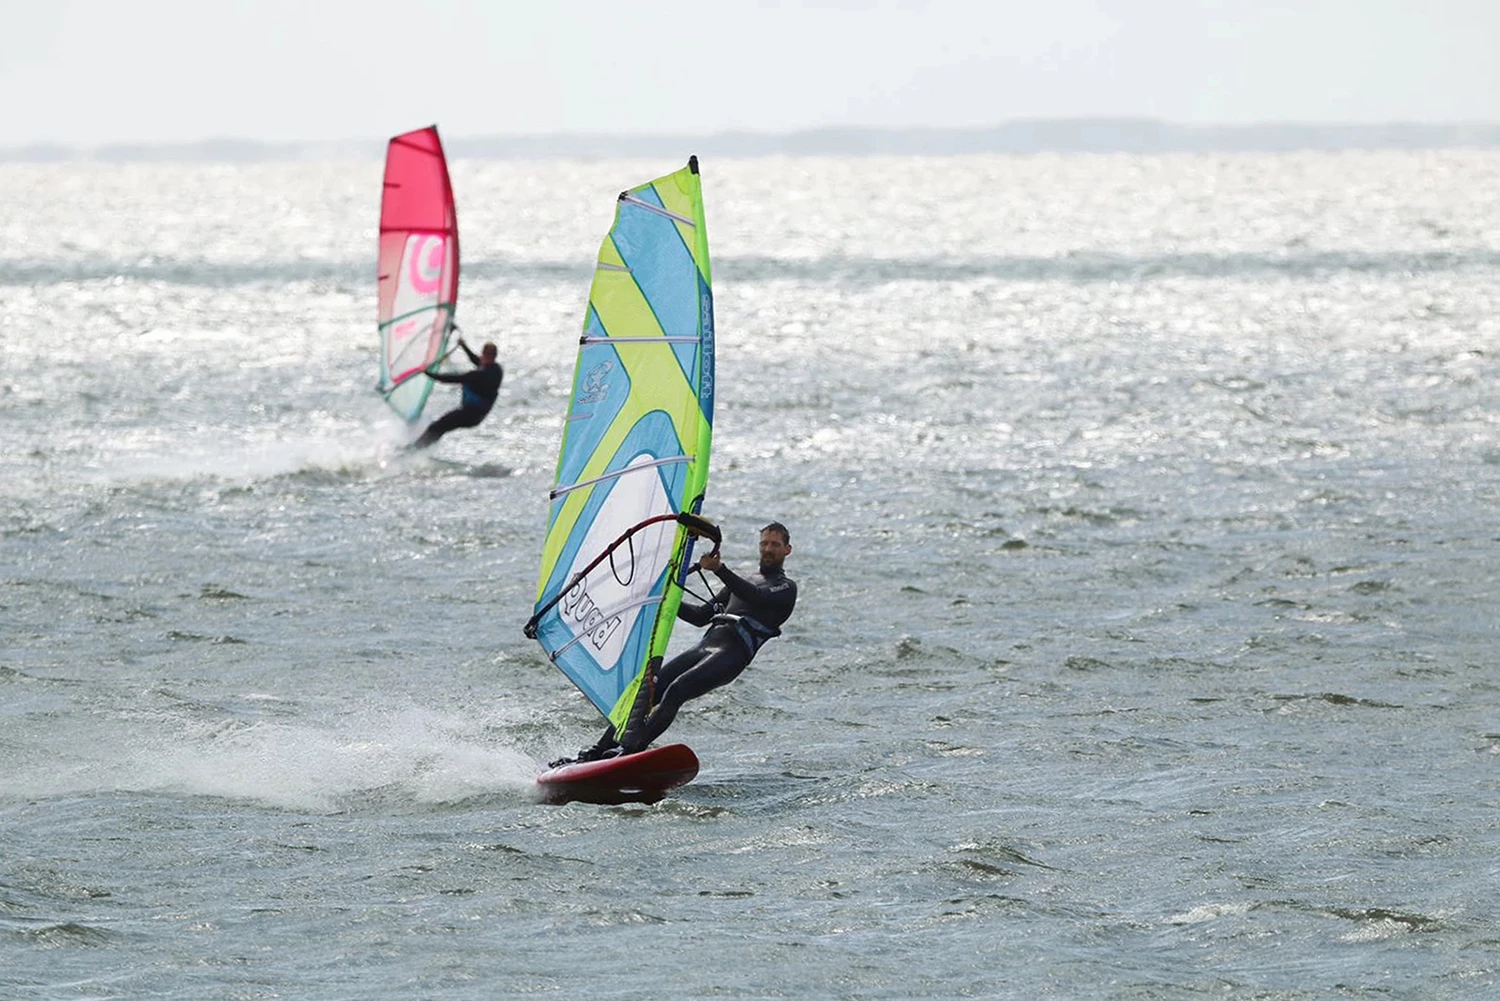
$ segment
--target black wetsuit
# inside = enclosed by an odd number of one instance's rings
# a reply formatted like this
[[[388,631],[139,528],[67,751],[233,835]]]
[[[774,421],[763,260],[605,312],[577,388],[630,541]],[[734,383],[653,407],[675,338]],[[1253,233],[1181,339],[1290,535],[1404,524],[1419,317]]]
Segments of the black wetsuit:
[[[419,449],[430,446],[451,430],[477,426],[485,418],[495,402],[503,380],[503,370],[498,362],[483,364],[482,359],[465,345],[461,345],[476,368],[468,373],[431,374],[431,378],[439,382],[460,384],[462,388],[461,405],[430,424],[411,447]]]
[[[646,748],[670,726],[682,704],[734,680],[746,668],[760,647],[768,640],[780,634],[780,626],[791,616],[798,592],[795,583],[779,568],[763,568],[744,579],[723,565],[714,572],[726,586],[718,590],[707,604],[683,602],[677,616],[695,625],[709,627],[696,646],[671,659],[658,672],[655,685],[655,705],[638,735],[633,735],[627,753]],[[616,745],[612,726],[607,729],[592,751],[599,752]]]

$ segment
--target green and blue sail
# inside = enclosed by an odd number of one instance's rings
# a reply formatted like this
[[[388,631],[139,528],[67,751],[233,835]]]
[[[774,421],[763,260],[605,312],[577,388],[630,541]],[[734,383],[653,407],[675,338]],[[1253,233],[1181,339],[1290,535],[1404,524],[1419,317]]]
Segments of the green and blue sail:
[[[694,517],[702,503],[709,467],[714,395],[714,330],[711,274],[700,178],[695,157],[682,169],[621,193],[612,226],[601,247],[588,301],[553,490],[533,620],[527,627],[559,668],[622,732],[647,667],[664,656],[682,594],[681,583],[694,540],[703,527]]]

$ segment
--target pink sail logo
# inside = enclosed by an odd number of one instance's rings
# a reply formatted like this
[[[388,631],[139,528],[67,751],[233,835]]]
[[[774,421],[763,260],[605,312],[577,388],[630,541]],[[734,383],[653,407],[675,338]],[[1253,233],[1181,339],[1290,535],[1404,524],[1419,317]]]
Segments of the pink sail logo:
[[[441,236],[428,234],[412,237],[413,244],[409,259],[408,279],[411,287],[420,294],[433,297],[439,292],[446,256],[446,240]]]

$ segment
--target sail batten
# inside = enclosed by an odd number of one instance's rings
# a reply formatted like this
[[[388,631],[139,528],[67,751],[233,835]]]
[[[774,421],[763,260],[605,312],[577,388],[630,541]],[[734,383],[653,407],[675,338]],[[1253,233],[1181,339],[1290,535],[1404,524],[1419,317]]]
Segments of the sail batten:
[[[694,461],[694,456],[671,456],[632,464],[628,467],[609,471],[591,479],[569,484],[557,484],[549,494],[550,498],[555,499],[576,490],[595,486],[621,476],[646,468],[658,468],[662,466],[683,463],[690,463]],[[571,419],[587,419],[592,414],[583,414]]]
[[[550,504],[534,616],[526,631],[540,642],[554,664],[617,726],[622,728],[646,667],[664,654],[681,597],[681,580],[694,532],[680,517],[700,510],[707,478],[713,407],[714,334],[710,269],[700,181],[695,164],[626,191],[616,202],[614,222],[601,245],[585,315]],[[662,345],[664,352],[631,350],[649,342]]]
[[[453,323],[459,281],[459,254],[456,212],[443,149],[435,126],[395,136],[388,144],[382,197],[377,271],[378,329],[381,345],[378,389],[395,412],[410,424],[420,416],[434,383],[422,372],[443,356]]]
[[[590,337],[586,336],[580,339],[580,343],[585,344],[607,343],[647,345],[652,344],[697,343],[699,339],[697,335],[664,335],[647,337],[623,337],[619,336],[603,337]]]
[[[627,194],[620,197],[622,201],[674,220],[688,226],[695,226],[694,220],[682,216],[671,212],[666,209],[652,204],[639,198],[633,197]]]

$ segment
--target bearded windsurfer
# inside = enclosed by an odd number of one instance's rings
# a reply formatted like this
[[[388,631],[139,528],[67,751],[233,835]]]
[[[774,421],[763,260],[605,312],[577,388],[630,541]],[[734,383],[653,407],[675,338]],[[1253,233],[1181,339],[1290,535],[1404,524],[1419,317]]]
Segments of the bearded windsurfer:
[[[460,428],[469,428],[479,425],[488,414],[496,400],[503,380],[503,369],[497,360],[497,347],[491,342],[484,344],[479,355],[475,354],[461,336],[458,343],[475,367],[467,373],[447,373],[425,372],[429,377],[438,382],[457,384],[462,386],[460,406],[432,422],[410,447],[418,450],[429,447],[450,431]]]
[[[657,673],[654,685],[655,703],[637,733],[627,733],[624,746],[616,739],[613,725],[609,726],[596,744],[581,751],[576,759],[563,758],[549,763],[552,768],[578,761],[590,761],[645,749],[669,727],[683,704],[731,682],[743,672],[763,644],[778,635],[794,609],[797,593],[796,583],[784,573],[783,564],[792,551],[788,529],[781,522],[772,522],[760,531],[758,572],[742,577],[724,565],[716,553],[705,555],[699,563],[701,570],[715,574],[723,584],[706,603],[681,602],[677,617],[694,625],[708,627],[697,645],[668,661]]]

